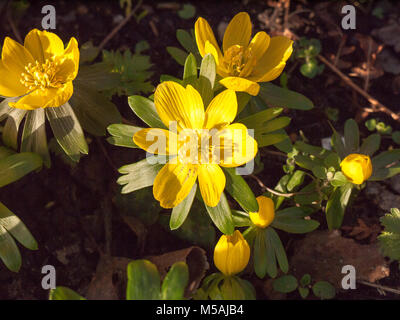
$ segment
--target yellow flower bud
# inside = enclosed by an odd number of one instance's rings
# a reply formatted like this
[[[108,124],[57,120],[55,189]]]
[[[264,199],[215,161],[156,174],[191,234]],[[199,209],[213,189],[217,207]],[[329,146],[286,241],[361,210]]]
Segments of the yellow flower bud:
[[[259,206],[259,211],[257,212],[251,212],[249,213],[251,221],[253,222],[253,224],[261,228],[265,228],[271,224],[274,219],[275,215],[275,212],[274,203],[272,199],[264,196],[260,196],[256,198]]]
[[[361,154],[349,154],[340,164],[342,172],[347,178],[351,182],[355,184],[361,184],[371,176],[372,172],[372,166],[371,161],[369,156]]]
[[[244,238],[240,231],[236,230],[232,235],[222,235],[219,240],[215,247],[214,252],[214,262],[216,266],[224,275],[229,276],[234,275],[240,272],[247,266],[250,256],[250,248],[247,242]]]

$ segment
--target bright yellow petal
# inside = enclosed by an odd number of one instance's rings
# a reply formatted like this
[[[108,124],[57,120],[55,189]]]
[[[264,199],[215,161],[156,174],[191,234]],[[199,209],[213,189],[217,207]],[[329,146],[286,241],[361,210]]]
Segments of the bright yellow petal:
[[[67,47],[64,52],[63,57],[65,59],[62,63],[58,72],[57,75],[62,78],[66,81],[71,81],[75,79],[77,75],[79,67],[79,63],[80,53],[78,47],[78,43],[75,38],[71,38],[69,42]]]
[[[53,107],[58,107],[66,103],[71,97],[73,93],[73,87],[72,82],[67,82],[63,87],[59,88],[50,88],[43,90],[38,89],[25,96],[20,99],[15,103],[9,103],[10,108],[11,107],[28,110],[32,110],[40,108]]]
[[[228,236],[224,235],[222,235],[216,245],[214,251],[214,263],[218,270],[224,274],[227,275],[229,274],[228,265],[227,260],[228,262],[228,256],[233,247],[232,243],[228,241]]]
[[[208,41],[214,46],[217,51],[218,55],[218,57],[222,57],[222,54],[219,47],[214,35],[214,34],[210,26],[206,20],[200,17],[196,22],[195,25],[195,36],[197,45],[200,53],[203,58],[206,54],[205,47],[207,41]]]
[[[191,190],[197,178],[197,167],[193,165],[186,165],[179,163],[168,163],[160,170],[155,179],[154,182],[153,192],[154,198],[160,202],[161,207],[166,208],[172,208],[178,205],[181,201],[185,199]]]
[[[260,87],[258,83],[252,81],[244,78],[236,77],[227,77],[219,81],[222,85],[229,89],[236,91],[242,92],[246,92],[253,96],[254,96],[258,95]]]
[[[232,18],[224,34],[223,41],[223,51],[226,52],[231,46],[235,45],[239,45],[245,47],[247,47],[249,43],[251,37],[252,29],[251,21],[249,15],[245,12],[240,12]]]
[[[21,45],[17,42],[8,37],[6,37],[3,44],[2,53],[2,62],[10,72],[19,75],[25,71],[25,67],[30,63],[34,63],[34,60],[31,54]]]
[[[205,115],[205,120],[204,127],[207,129],[217,128],[221,128],[231,123],[235,118],[237,114],[237,100],[235,91],[228,89],[220,93],[212,100],[207,108]]]
[[[0,96],[11,97],[16,97],[21,96],[27,93],[28,89],[20,83],[21,75],[10,71],[4,64],[0,59]]]
[[[154,128],[147,128],[139,131],[134,134],[133,138],[133,142],[141,148],[148,152],[155,154],[168,155],[172,155],[177,154],[178,146],[178,138],[176,133],[164,129]]]
[[[214,147],[214,156],[219,157],[221,166],[228,167],[236,167],[244,164],[252,160],[255,156],[257,154],[258,148],[257,142],[248,134],[247,128],[243,124],[235,123],[224,128],[212,137],[212,143]]]
[[[219,202],[223,191],[225,187],[226,179],[224,174],[221,168],[216,164],[203,164],[198,167],[198,175],[200,191],[204,201],[207,205],[211,207],[215,207]]]
[[[286,64],[286,62],[292,54],[293,49],[292,45],[293,41],[286,37],[280,36],[270,38],[270,43],[268,48],[264,55],[258,60],[253,72],[250,78],[248,79],[259,82],[264,82],[271,81],[278,77],[281,73]]]
[[[270,38],[268,34],[266,32],[262,31],[256,34],[251,41],[249,45],[252,55],[254,55],[257,60],[261,59],[261,58],[267,50],[269,46],[270,42]]]
[[[258,196],[257,199],[259,210],[258,212],[249,212],[249,215],[252,222],[257,226],[261,228],[265,228],[270,225],[273,221],[275,217],[275,206],[273,201],[271,198],[264,196]]]
[[[216,65],[218,66],[219,64],[219,58],[217,49],[212,44],[211,42],[207,40],[205,44],[205,54],[211,53],[213,56],[215,60]]]
[[[178,131],[186,128],[191,129],[200,129],[203,127],[204,119],[204,107],[202,99],[200,95],[193,87],[189,85],[185,88],[176,82],[171,81],[167,81],[160,84],[157,88],[154,95],[154,100],[156,109],[161,119],[168,128],[170,121],[176,121]]]
[[[64,52],[64,45],[61,39],[54,33],[46,31],[41,31],[37,29],[32,29],[26,36],[24,41],[24,45],[27,50],[31,53],[35,60],[39,61],[40,63],[44,63],[46,59],[48,59],[54,56],[61,56]]]

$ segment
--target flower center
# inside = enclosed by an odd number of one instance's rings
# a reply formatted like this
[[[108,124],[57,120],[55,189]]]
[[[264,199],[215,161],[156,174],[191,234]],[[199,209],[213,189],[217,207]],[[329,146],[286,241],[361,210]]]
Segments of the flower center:
[[[178,157],[180,162],[186,164],[203,164],[216,163],[216,157],[214,154],[214,147],[212,144],[211,134],[209,130],[205,129],[196,129],[194,130],[188,129],[179,132],[179,141],[183,143],[179,148],[178,153]]]
[[[48,88],[60,88],[62,85],[62,80],[56,75],[60,68],[60,59],[51,59],[53,60],[46,59],[45,63],[40,63],[36,60],[34,64],[30,63],[25,67],[25,72],[21,73],[21,83],[31,91],[38,89],[44,90]]]
[[[243,77],[248,76],[251,72],[256,63],[255,57],[252,53],[252,49],[248,47],[246,48],[242,46],[238,45],[232,45],[224,54],[224,66],[228,73],[234,76],[239,76]]]

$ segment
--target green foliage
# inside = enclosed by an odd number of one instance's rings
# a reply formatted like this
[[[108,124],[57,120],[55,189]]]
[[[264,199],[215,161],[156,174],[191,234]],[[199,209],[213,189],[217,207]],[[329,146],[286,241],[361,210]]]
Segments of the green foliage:
[[[103,61],[111,65],[112,67],[112,73],[116,73],[120,75],[120,84],[107,91],[108,95],[116,94],[120,96],[125,95],[132,95],[141,92],[145,94],[154,90],[154,89],[149,80],[153,72],[148,70],[153,66],[150,61],[150,57],[141,53],[149,48],[147,41],[140,41],[136,45],[134,54],[128,49],[122,53],[119,51],[109,51],[103,50]]]
[[[227,277],[220,273],[213,273],[203,280],[202,288],[198,289],[194,297],[195,300],[255,300],[256,296],[255,290],[251,283],[247,281],[236,276],[231,276]]]
[[[190,19],[194,17],[196,13],[196,7],[190,4],[184,4],[182,8],[178,12],[179,17],[183,19]]]
[[[167,51],[176,62],[182,66],[184,66],[187,57],[191,52],[195,56],[197,64],[199,65],[202,59],[198,50],[195,38],[193,29],[188,31],[181,29],[177,29],[176,36],[178,41],[185,50],[175,47],[167,46]]]
[[[380,234],[378,238],[381,249],[384,255],[388,257],[392,260],[396,260],[400,261],[400,210],[396,208],[392,208],[391,212],[380,218],[381,223],[385,230]]]
[[[313,38],[309,39],[302,37],[297,43],[298,47],[295,53],[296,58],[300,59],[303,63],[300,67],[300,71],[302,75],[306,77],[311,79],[323,72],[325,66],[322,64],[318,64],[317,57],[321,50],[321,42],[317,39]]]
[[[311,286],[311,276],[308,274],[304,274],[298,283],[297,279],[292,275],[285,275],[278,278],[273,281],[273,289],[278,292],[285,293],[289,293],[293,292],[297,289],[301,297],[305,300],[309,295],[311,287],[313,294],[322,300],[328,299],[332,299],[336,296],[336,291],[332,284],[326,281],[319,281],[315,283]]]
[[[400,145],[400,131],[393,131],[392,127],[382,121],[377,122],[379,121],[373,117],[365,122],[365,126],[366,126],[368,130],[372,132],[375,131],[381,135],[385,136],[389,136],[392,138],[393,142],[399,145]]]
[[[156,266],[151,262],[147,260],[134,260],[127,265],[127,275],[126,300],[184,300],[184,292],[189,280],[189,274],[188,267],[185,262],[177,262],[173,264],[161,284],[160,275]],[[69,288],[57,286],[57,288],[50,291],[49,300],[87,300]]]
[[[2,203],[0,201],[0,258],[9,270],[14,272],[18,272],[21,266],[22,261],[20,253],[15,240],[28,249],[33,250],[37,250],[38,246],[36,241],[23,222]],[[42,167],[42,160],[40,156],[32,153],[23,153],[17,154],[10,150],[4,147],[0,147],[0,187],[3,187],[20,179],[29,173]]]

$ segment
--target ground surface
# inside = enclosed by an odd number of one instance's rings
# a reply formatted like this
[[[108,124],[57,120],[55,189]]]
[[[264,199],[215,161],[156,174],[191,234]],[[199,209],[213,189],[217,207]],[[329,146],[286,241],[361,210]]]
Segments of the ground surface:
[[[41,288],[41,267],[47,264],[54,265],[57,271],[57,284],[66,286],[85,294],[95,272],[101,252],[111,251],[112,256],[125,257],[133,259],[149,255],[157,255],[190,246],[191,242],[177,237],[158,224],[145,226],[146,234],[143,248],[139,248],[137,235],[123,221],[115,204],[119,188],[115,182],[118,176],[115,169],[125,164],[134,162],[144,156],[140,151],[111,146],[103,139],[90,138],[90,154],[82,159],[78,166],[72,168],[54,156],[52,168],[30,176],[1,190],[0,200],[23,220],[38,241],[39,250],[33,252],[22,248],[23,265],[18,275],[10,272],[0,263],[0,299],[47,299],[48,293]],[[363,135],[367,134],[364,124],[365,116],[359,109],[370,105],[367,101],[357,95],[326,67],[322,74],[313,79],[307,79],[301,75],[294,59],[285,67],[289,74],[288,87],[311,98],[316,108],[308,112],[290,111],[289,115],[293,118],[289,131],[294,139],[301,129],[313,144],[320,145],[320,139],[331,135],[325,108],[335,108],[339,110],[338,120],[334,124],[337,130],[342,130],[344,122],[349,116],[358,119]],[[360,65],[367,60],[357,40],[356,33],[368,35],[375,29],[385,25],[387,19],[378,19],[366,11],[359,10],[356,31],[340,31],[340,12],[337,5],[320,2],[293,1],[290,11],[301,10],[290,29],[298,35],[319,38],[322,44],[322,53],[326,58],[337,54],[343,34],[347,37],[346,46],[355,46],[355,51],[343,57],[352,67]],[[97,46],[116,25],[113,21],[116,16],[124,14],[117,1],[88,2],[78,1],[34,1],[17,26],[22,37],[34,27],[40,28],[42,16],[41,9],[44,4],[54,4],[57,10],[57,33],[65,40],[74,35],[80,44],[90,40]],[[154,65],[152,81],[156,86],[161,74],[169,74],[180,77],[181,68],[168,55],[165,46],[179,46],[175,36],[176,28],[189,29],[193,27],[194,19],[187,20],[181,19],[173,8],[161,9],[152,1],[144,1],[150,13],[138,24],[133,19],[106,44],[106,49],[131,49],[138,40],[147,40],[151,47],[148,52]],[[249,11],[256,30],[265,29],[269,31],[264,15],[273,13],[267,1],[206,1],[194,2],[198,15],[205,17],[215,29],[222,22],[228,22],[233,15],[241,11]],[[374,201],[363,192],[346,215],[344,226],[352,228],[357,224],[357,218],[362,218],[368,226],[379,224],[379,217],[386,213]],[[394,83],[395,75],[385,72],[380,78],[370,80],[369,93],[396,112],[400,111]],[[267,186],[273,187],[282,174],[283,158],[267,152],[261,152],[265,170],[258,175]],[[376,289],[360,285],[357,290],[339,293],[337,297],[341,299],[386,299],[400,297],[393,294],[382,295]],[[380,281],[382,285],[394,288],[400,288],[400,276],[398,264],[392,263],[390,276]],[[130,111],[125,97],[113,99],[123,116],[133,122],[137,121]],[[248,276],[256,286],[259,300],[267,298],[264,281]],[[281,235],[288,249],[289,258],[294,252],[293,243],[304,236]],[[0,19],[0,40],[6,36],[15,37],[6,19]],[[398,130],[400,125],[382,113],[372,114]],[[257,196],[262,191],[254,181],[248,180]],[[365,85],[363,79],[353,78],[361,86]],[[321,228],[326,229],[324,219],[320,216]],[[292,295],[287,298],[299,299],[299,295]],[[358,241],[364,244],[369,243],[366,239]],[[350,68],[342,70],[346,74],[350,72]],[[398,5],[394,11],[400,13]],[[104,226],[107,219],[112,222]],[[344,229],[344,236],[350,233]]]

